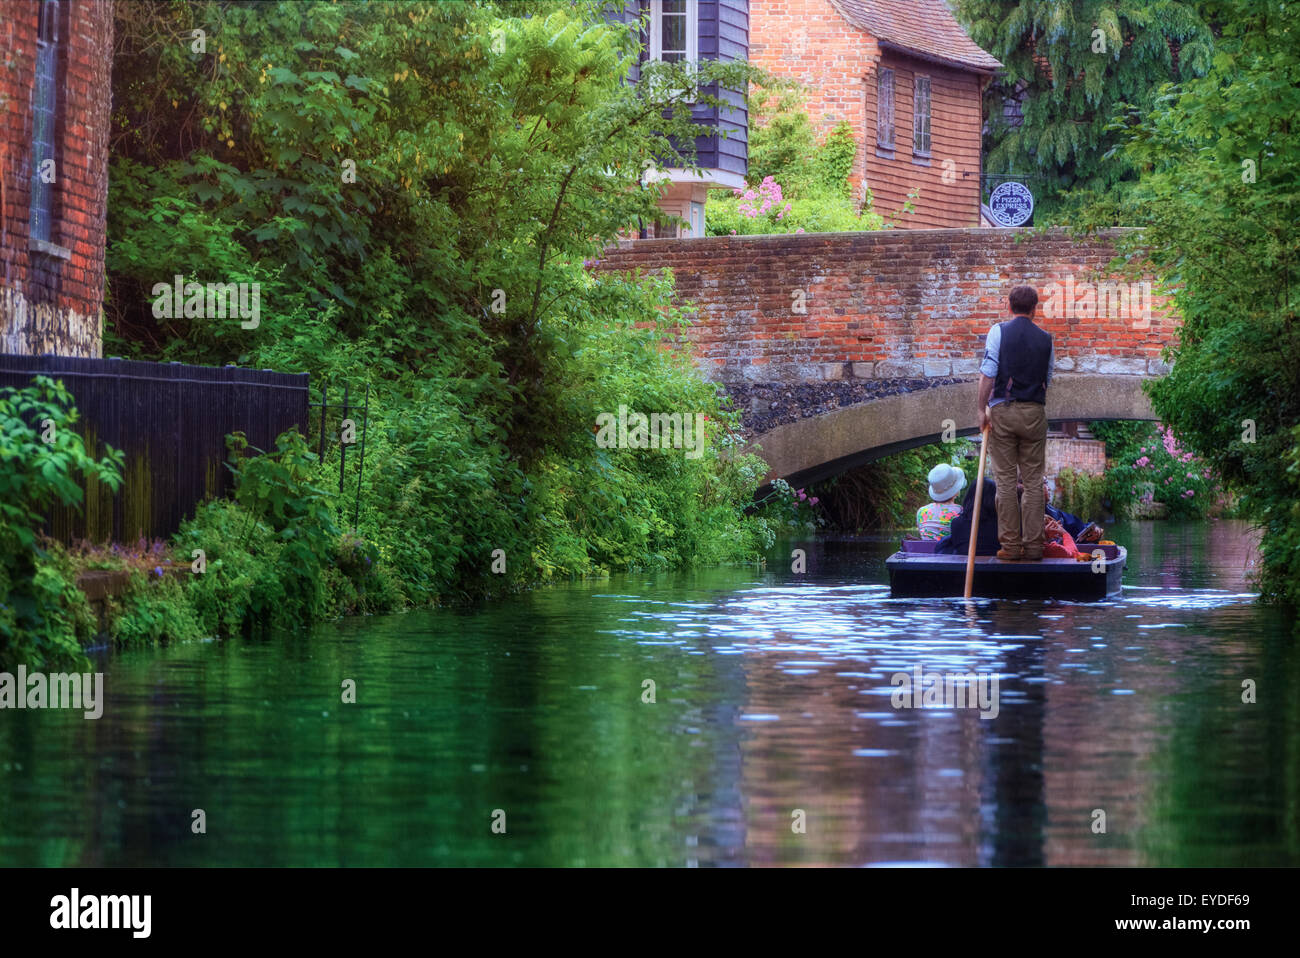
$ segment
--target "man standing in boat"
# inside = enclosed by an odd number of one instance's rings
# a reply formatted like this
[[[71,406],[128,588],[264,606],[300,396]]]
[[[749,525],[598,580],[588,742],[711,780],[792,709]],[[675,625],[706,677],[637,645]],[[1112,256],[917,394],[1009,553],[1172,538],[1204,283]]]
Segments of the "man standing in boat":
[[[1047,422],[1045,411],[1046,394],[1054,363],[1054,348],[1051,335],[1033,322],[1039,294],[1030,286],[1017,286],[1008,296],[1012,318],[993,327],[987,336],[978,395],[980,429],[990,426],[987,438],[995,475],[999,560],[1041,560],[1044,546],[1044,481]],[[1023,483],[1024,495],[1018,502],[1016,492],[1018,477]]]

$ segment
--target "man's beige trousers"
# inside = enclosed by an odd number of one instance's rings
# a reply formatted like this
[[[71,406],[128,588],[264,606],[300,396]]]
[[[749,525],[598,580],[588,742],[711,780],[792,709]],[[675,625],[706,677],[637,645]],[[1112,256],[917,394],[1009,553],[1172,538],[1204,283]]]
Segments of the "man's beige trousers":
[[[990,448],[996,485],[996,499],[999,543],[1004,551],[1031,559],[1041,558],[1044,545],[1044,519],[1045,507],[1043,483],[1045,464],[1047,421],[1044,404],[1006,400],[991,407]],[[1016,494],[1017,473],[1023,485],[1023,497],[1018,502]]]

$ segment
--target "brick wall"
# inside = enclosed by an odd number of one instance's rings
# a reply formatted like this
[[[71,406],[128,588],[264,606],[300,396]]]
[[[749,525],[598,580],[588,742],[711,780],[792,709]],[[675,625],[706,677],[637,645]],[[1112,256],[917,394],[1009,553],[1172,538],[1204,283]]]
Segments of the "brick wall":
[[[883,52],[873,36],[849,22],[828,0],[750,0],[750,61],[783,78],[796,80],[804,86],[807,110],[814,127],[822,138],[842,120],[849,121],[857,147],[851,179],[852,195],[861,202],[864,184],[872,190],[875,212],[897,217],[912,190],[919,190],[912,213],[899,216],[897,225],[904,229],[977,226],[979,222],[983,77],[979,73],[945,67],[895,51]],[[913,157],[912,147],[914,78],[918,75],[930,77],[932,94],[932,154],[927,157]],[[877,148],[877,71],[882,66],[895,70],[895,149],[887,152]]]
[[[1099,440],[1091,440],[1048,437],[1046,455],[1046,475],[1052,479],[1063,469],[1069,469],[1093,475],[1102,475],[1105,471],[1105,443]]]
[[[988,328],[1009,317],[1006,298],[1013,285],[1030,284],[1040,292],[1039,322],[1055,337],[1057,371],[1138,375],[1161,373],[1160,348],[1174,337],[1174,324],[1163,298],[1153,295],[1150,316],[1145,319],[1135,307],[1148,303],[1142,294],[1126,303],[1108,301],[1102,319],[1087,304],[1113,255],[1113,234],[1082,243],[1058,231],[1035,237],[1028,230],[956,229],[631,241],[605,251],[598,270],[673,269],[680,300],[697,303],[701,314],[689,335],[707,375],[724,382],[804,382],[817,379],[975,376]],[[807,313],[796,313],[800,290]]]
[[[101,308],[104,289],[104,249],[113,21],[111,0],[65,0],[59,6],[54,173],[50,246],[33,250],[29,225],[32,175],[40,160],[33,157],[34,97],[40,4],[28,0],[0,0],[0,212],[0,352],[97,357],[102,347]]]
[[[827,0],[750,0],[750,62],[759,65],[779,76],[799,81],[806,88],[808,113],[816,130],[823,136],[844,119],[851,124],[858,147],[851,179],[854,197],[859,197],[865,170],[866,81],[881,53],[874,39],[849,23]]]

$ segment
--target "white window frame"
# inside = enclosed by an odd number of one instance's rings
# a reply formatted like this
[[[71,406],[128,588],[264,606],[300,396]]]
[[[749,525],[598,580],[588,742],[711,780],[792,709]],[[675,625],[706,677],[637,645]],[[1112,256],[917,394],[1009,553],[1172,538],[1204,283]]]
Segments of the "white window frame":
[[[698,61],[699,14],[698,0],[686,0],[685,9],[686,31],[686,62],[693,63]],[[662,50],[663,32],[662,28],[663,6],[662,0],[651,0],[650,9],[650,59],[662,60]]]

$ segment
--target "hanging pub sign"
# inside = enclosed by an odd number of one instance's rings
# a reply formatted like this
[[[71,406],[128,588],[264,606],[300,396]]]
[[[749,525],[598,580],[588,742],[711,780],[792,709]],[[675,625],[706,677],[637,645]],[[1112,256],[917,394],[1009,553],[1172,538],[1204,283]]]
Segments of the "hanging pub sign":
[[[1014,227],[1023,225],[1031,218],[1034,206],[1033,196],[1028,187],[1018,182],[1008,181],[1000,184],[993,190],[988,203],[988,208],[996,224],[1003,227]]]

